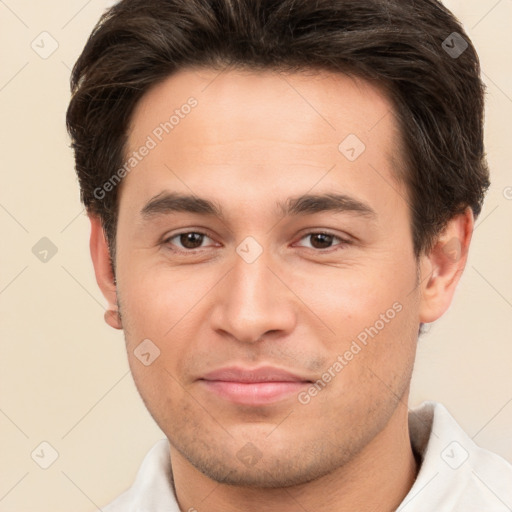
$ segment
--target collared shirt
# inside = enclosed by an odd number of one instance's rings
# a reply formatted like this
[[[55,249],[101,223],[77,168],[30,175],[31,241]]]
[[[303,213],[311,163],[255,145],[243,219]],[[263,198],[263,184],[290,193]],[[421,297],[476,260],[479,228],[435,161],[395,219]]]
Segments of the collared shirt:
[[[420,470],[414,484],[398,508],[396,512],[512,512],[512,465],[496,454],[477,446],[462,429],[442,404],[427,401],[409,412],[409,426],[412,449],[421,461]],[[153,446],[144,459],[132,486],[107,506],[101,509],[105,512],[179,512],[173,481],[168,439],[162,439]]]

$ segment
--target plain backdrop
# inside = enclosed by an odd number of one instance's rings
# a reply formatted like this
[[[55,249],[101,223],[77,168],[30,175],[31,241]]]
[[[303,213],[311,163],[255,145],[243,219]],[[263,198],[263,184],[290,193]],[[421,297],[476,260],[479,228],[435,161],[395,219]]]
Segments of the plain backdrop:
[[[0,512],[84,512],[96,510],[129,487],[146,452],[163,435],[146,410],[129,373],[122,332],[112,330],[103,321],[105,303],[95,281],[88,248],[89,224],[79,200],[79,190],[64,120],[69,97],[69,72],[106,4],[104,0],[50,0],[43,2],[0,1],[0,83],[1,139],[0,226],[3,243],[0,255],[0,299],[1,345],[0,370]],[[484,80],[487,84],[486,145],[493,183],[476,227],[468,264],[449,312],[420,339],[410,401],[411,408],[426,399],[442,402],[474,441],[512,461],[512,188],[510,124],[512,117],[512,0],[452,0],[444,2],[461,19],[481,58]],[[47,262],[40,260],[39,247],[48,249]],[[50,462],[53,456],[58,458],[46,469],[39,467]]]

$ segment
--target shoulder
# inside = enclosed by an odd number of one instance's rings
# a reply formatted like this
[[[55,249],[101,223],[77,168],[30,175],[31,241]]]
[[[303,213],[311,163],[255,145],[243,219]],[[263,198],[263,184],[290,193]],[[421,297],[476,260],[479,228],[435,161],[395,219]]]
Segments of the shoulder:
[[[412,446],[421,457],[422,462],[417,479],[398,511],[404,509],[406,504],[412,505],[405,510],[419,512],[435,510],[441,512],[447,511],[482,512],[503,512],[512,510],[512,465],[500,456],[477,445],[466,433],[443,405],[435,402],[424,402],[409,413],[409,426]]]
[[[108,504],[102,508],[103,512],[138,512],[142,510],[149,510],[156,512],[164,511],[169,512],[178,511],[172,479],[170,459],[169,443],[167,439],[162,439],[153,445],[144,458],[138,471],[134,482],[128,489]]]

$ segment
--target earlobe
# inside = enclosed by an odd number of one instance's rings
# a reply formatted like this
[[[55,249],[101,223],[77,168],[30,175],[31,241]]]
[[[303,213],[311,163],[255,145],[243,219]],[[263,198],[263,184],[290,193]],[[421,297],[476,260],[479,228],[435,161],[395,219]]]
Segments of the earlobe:
[[[116,329],[122,329],[121,319],[119,313],[117,303],[117,289],[114,276],[112,269],[109,249],[100,218],[89,213],[89,219],[91,224],[90,247],[90,251],[95,273],[97,283],[108,303],[107,309],[105,312],[104,318],[107,324]]]
[[[419,323],[430,323],[441,317],[446,311],[450,305],[457,285],[466,265],[470,243],[474,226],[474,219],[472,210],[469,206],[463,213],[456,216],[450,220],[428,255],[421,256],[421,278],[420,282],[421,294],[420,314]]]
[[[117,308],[115,309],[107,309],[104,314],[104,319],[107,324],[116,329],[122,329],[122,326],[120,314]]]

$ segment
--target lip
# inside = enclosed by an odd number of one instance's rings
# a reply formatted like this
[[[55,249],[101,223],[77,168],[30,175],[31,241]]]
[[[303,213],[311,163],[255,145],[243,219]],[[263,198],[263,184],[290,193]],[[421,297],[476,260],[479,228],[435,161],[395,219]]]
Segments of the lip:
[[[212,371],[202,377],[202,379],[212,381],[223,381],[249,383],[278,382],[311,382],[309,379],[295,374],[289,371],[275,367],[269,366],[265,366],[253,369],[247,369],[235,366],[231,366]]]
[[[252,369],[248,369],[237,367],[227,367],[210,372],[199,379],[200,384],[204,386],[208,391],[234,403],[253,406],[269,404],[286,398],[301,391],[304,387],[310,385],[312,381],[306,378],[285,370],[269,366]]]

